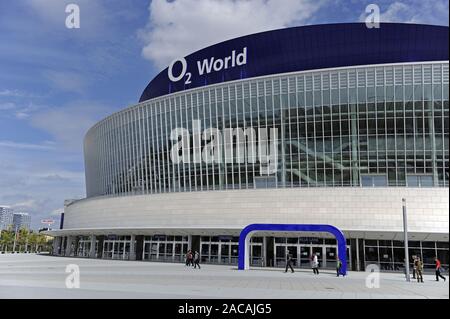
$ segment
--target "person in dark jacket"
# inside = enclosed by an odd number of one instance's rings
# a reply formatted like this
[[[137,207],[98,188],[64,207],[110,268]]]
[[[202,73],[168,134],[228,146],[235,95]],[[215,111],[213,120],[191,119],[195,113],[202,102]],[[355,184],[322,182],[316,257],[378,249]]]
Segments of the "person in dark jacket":
[[[435,256],[435,261],[436,267],[435,271],[436,277],[436,281],[439,281],[439,278],[442,278],[444,281],[445,283],[446,279],[441,273],[441,271],[442,269],[440,260],[436,257]]]
[[[188,250],[186,254],[186,266],[190,266],[192,263],[193,265],[192,260],[192,251],[190,250]]]
[[[338,256],[336,258],[336,270],[337,276],[338,278],[340,274],[341,274],[342,262]]]
[[[292,266],[293,261],[292,256],[292,255],[288,253],[287,256],[286,264],[285,273],[289,270],[287,269],[290,268],[292,273],[294,273],[294,270]]]
[[[200,261],[200,256],[198,252],[199,251],[195,251],[193,258],[193,262],[194,268],[197,268],[197,265],[200,270],[201,268],[199,263]]]

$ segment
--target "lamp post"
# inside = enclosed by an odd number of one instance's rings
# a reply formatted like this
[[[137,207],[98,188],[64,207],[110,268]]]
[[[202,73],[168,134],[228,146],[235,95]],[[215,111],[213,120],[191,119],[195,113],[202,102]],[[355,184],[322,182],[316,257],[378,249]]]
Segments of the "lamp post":
[[[409,259],[408,240],[407,220],[407,218],[406,199],[404,198],[402,199],[403,213],[403,219],[404,239],[405,259],[405,271],[406,281],[410,283],[410,278]]]
[[[13,248],[12,252],[15,253],[16,242],[17,238],[18,226],[16,226],[14,236]]]

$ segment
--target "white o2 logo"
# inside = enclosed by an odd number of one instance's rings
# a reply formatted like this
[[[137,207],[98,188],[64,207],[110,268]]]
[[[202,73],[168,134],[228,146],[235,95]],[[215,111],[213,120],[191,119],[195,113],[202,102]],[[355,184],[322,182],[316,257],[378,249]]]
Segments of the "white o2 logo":
[[[190,72],[186,72],[187,70],[187,62],[185,58],[178,58],[171,62],[171,63],[168,68],[168,76],[171,82],[177,82],[186,77],[185,84],[191,84],[191,78],[192,74]],[[177,62],[180,62],[182,66],[182,70],[178,76],[174,76],[173,72],[173,68],[174,66]]]

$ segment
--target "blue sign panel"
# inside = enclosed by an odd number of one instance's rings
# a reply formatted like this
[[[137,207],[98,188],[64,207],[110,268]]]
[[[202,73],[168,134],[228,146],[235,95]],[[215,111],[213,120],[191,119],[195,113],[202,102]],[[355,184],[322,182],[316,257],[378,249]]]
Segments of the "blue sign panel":
[[[177,59],[151,81],[142,94],[140,102],[153,98],[189,89],[230,81],[274,74],[327,68],[390,63],[436,61],[447,61],[449,57],[449,28],[444,26],[386,23],[382,23],[379,28],[368,29],[364,23],[347,23],[297,27],[259,33],[230,40],[205,48],[186,57]]]

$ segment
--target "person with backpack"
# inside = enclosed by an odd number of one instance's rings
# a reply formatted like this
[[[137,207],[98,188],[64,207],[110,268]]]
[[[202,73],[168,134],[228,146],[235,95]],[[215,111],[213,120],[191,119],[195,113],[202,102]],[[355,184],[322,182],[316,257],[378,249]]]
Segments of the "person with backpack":
[[[193,258],[193,263],[195,270],[197,267],[197,265],[200,270],[201,268],[199,263],[200,261],[200,257],[198,251],[195,251]]]
[[[288,270],[288,266],[290,268],[292,273],[294,273],[294,270],[292,266],[293,258],[292,260],[292,256],[289,252],[287,255],[286,265],[285,272],[285,274]]]
[[[446,279],[441,273],[442,269],[440,260],[436,257],[435,256],[435,261],[436,267],[435,271],[436,277],[436,281],[439,281],[439,277],[443,279],[445,283]]]
[[[341,273],[342,263],[342,262],[338,256],[336,258],[336,268],[337,276],[338,278]]]

